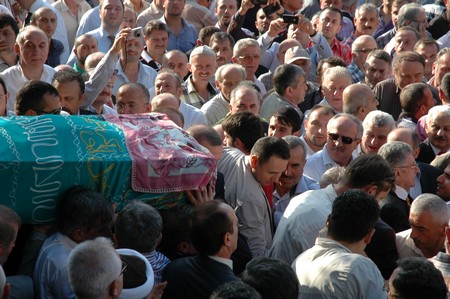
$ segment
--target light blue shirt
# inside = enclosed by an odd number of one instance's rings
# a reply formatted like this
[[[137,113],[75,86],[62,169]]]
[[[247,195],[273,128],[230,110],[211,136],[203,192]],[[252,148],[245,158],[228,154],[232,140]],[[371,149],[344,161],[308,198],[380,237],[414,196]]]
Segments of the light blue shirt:
[[[47,238],[40,251],[35,267],[33,279],[35,287],[35,293],[36,297],[41,299],[66,298],[76,298],[69,281],[67,265],[70,251],[78,244],[68,237],[59,233],[55,233]]]
[[[176,49],[181,51],[185,53],[195,47],[198,35],[196,29],[182,18],[181,19],[183,27],[178,36],[175,36],[169,26],[169,38],[168,42],[167,51]],[[167,25],[164,15],[159,19],[159,20]]]
[[[82,17],[79,23],[78,29],[76,33],[76,37],[77,37],[83,34],[96,29],[100,27],[101,26],[101,22],[99,10],[99,6],[96,6],[90,10],[85,13]]]

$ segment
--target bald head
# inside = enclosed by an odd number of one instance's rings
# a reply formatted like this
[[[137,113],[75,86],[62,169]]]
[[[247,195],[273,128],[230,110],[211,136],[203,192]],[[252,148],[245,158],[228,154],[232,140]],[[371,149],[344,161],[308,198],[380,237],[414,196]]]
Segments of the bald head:
[[[105,53],[101,52],[96,52],[91,54],[86,58],[85,63],[85,68],[88,72],[91,70],[95,69],[95,68],[100,61],[105,55]]]
[[[137,83],[133,83],[129,82],[122,85],[118,90],[116,96],[116,103],[117,109],[120,114],[130,114],[145,113],[150,112],[151,108],[149,101],[150,99],[149,92],[145,86],[141,84]]]
[[[420,150],[419,147],[419,141],[417,133],[407,128],[396,128],[390,132],[387,137],[387,142],[400,141],[405,143],[409,145],[413,150],[413,155],[416,159],[418,155]]]
[[[362,122],[368,113],[377,109],[378,102],[374,93],[366,84],[351,84],[344,89],[343,96],[343,112],[356,116]]]
[[[362,70],[365,68],[363,67],[368,55],[371,51],[372,50],[377,49],[377,44],[375,40],[372,36],[366,35],[362,35],[355,39],[355,40],[352,45],[352,54],[353,60],[358,67]]]
[[[163,108],[170,108],[178,110],[180,102],[179,101],[175,96],[169,93],[164,93],[154,97],[151,102],[152,111]]]

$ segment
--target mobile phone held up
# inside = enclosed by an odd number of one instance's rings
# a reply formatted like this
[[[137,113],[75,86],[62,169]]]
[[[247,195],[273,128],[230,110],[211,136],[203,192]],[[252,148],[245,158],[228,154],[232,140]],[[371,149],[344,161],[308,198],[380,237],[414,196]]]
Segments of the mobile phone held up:
[[[282,16],[283,22],[285,22],[287,24],[298,24],[299,20],[298,16],[291,15],[287,14],[285,14]]]
[[[263,8],[264,14],[268,17],[272,14],[279,10],[281,7],[277,2],[276,5],[270,5]]]

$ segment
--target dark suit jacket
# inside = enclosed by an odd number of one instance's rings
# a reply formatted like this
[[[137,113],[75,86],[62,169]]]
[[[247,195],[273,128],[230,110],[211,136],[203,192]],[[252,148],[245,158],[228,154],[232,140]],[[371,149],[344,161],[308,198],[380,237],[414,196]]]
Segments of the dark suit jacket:
[[[394,229],[395,232],[398,232],[406,230],[410,228],[409,219],[409,207],[406,202],[399,198],[395,193],[391,191],[387,196],[387,197],[380,202],[380,218],[390,226]]]
[[[168,283],[164,291],[162,298],[177,299],[181,298],[186,299],[208,299],[213,291],[219,286],[227,282],[240,280],[234,274],[231,268],[226,265],[205,256],[197,256],[193,257],[181,258],[171,262],[164,270],[163,277]]]
[[[416,160],[418,162],[422,162],[427,164],[431,164],[430,163],[435,157],[436,156],[427,138],[426,140],[419,144],[420,152]]]
[[[376,264],[382,275],[387,281],[395,268],[397,267],[396,262],[399,259],[396,246],[396,238],[395,231],[387,224],[382,220],[378,219],[375,225],[375,232],[372,238],[370,243],[366,246],[365,251],[368,257]]]
[[[438,168],[425,163],[419,162],[418,161],[418,165],[421,172],[420,182],[422,191],[422,193],[430,193],[435,194],[437,189],[437,179],[443,172]]]

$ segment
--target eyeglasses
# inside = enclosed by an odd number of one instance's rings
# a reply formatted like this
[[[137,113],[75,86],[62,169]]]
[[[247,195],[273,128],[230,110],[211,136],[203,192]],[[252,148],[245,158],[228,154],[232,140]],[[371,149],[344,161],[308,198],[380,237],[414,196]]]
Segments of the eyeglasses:
[[[122,263],[122,267],[121,271],[119,275],[119,277],[123,275],[124,273],[125,272],[126,272],[128,266],[123,260]]]
[[[337,140],[341,139],[343,144],[352,144],[353,142],[358,140],[357,138],[353,138],[339,135],[334,133],[328,133],[328,137],[333,141],[339,141]]]
[[[417,163],[413,163],[415,164],[402,166],[398,166],[395,168],[406,168],[417,169],[418,167]]]
[[[364,49],[355,49],[354,52],[369,53],[375,49],[368,49],[362,48]]]
[[[40,115],[47,114],[60,115],[61,111],[62,111],[62,107],[60,107],[58,108],[53,110],[48,112],[48,111],[41,110],[37,109],[31,109],[33,110],[39,114]]]

